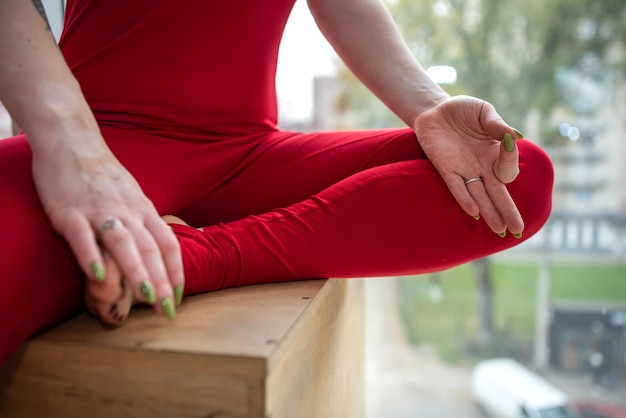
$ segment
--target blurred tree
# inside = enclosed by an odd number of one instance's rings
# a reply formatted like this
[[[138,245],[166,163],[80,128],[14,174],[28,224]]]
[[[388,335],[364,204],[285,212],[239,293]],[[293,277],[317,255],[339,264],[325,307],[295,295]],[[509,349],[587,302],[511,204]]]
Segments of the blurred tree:
[[[457,72],[456,83],[444,86],[451,95],[466,94],[482,98],[494,104],[503,118],[510,124],[524,131],[529,130],[539,137],[533,139],[548,146],[557,145],[553,114],[559,107],[578,114],[593,114],[607,99],[611,84],[623,80],[626,68],[626,0],[525,0],[397,0],[389,2],[389,7],[410,48],[424,66],[443,65],[454,67]],[[402,122],[344,69],[341,74],[346,84],[338,104],[338,111],[343,114],[340,127],[380,127],[401,126]],[[488,260],[478,260],[474,265],[479,293],[480,339],[487,344],[493,334],[492,287]]]
[[[611,77],[623,77],[626,69],[626,0],[602,0],[595,2],[584,0],[461,0],[398,0],[388,5],[412,51],[425,66],[444,65],[455,67],[457,74],[456,83],[444,87],[451,94],[466,94],[482,98],[494,104],[505,120],[523,131],[529,124],[529,117],[535,114],[538,138],[532,138],[549,146],[557,131],[551,121],[554,110],[562,107],[576,112],[596,110],[598,106],[584,106],[591,100],[602,100],[602,97],[583,97],[570,87],[583,79],[610,89]],[[341,97],[339,109],[347,115],[342,124],[377,127],[402,125],[400,121],[358,83],[345,69],[342,75],[349,87]]]
[[[494,333],[493,303],[492,288],[492,277],[488,258],[484,258],[476,260],[472,263],[473,269],[477,279],[479,315],[479,327],[478,342],[487,344],[493,339]]]

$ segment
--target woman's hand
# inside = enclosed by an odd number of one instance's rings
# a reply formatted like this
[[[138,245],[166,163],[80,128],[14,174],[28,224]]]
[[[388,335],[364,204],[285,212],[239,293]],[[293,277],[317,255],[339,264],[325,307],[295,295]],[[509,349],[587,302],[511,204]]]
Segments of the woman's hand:
[[[90,278],[104,281],[107,274],[98,242],[112,257],[111,265],[116,265],[132,289],[135,298],[155,305],[157,310],[172,318],[175,313],[174,303],[182,297],[183,271],[178,241],[167,225],[161,220],[152,204],[144,194],[135,180],[111,153],[100,134],[98,126],[78,83],[65,62],[47,24],[40,2],[16,1],[0,1],[0,99],[27,135],[33,158],[33,178],[42,204],[54,227],[68,242],[82,269]],[[112,277],[115,286],[119,286],[119,277]],[[111,276],[119,275],[110,269]]]
[[[129,314],[133,305],[134,299],[127,282],[123,279],[119,270],[108,253],[103,251],[104,268],[107,272],[107,280],[103,282],[92,280],[88,281],[85,287],[84,298],[87,311],[104,323],[109,325],[118,326],[122,325]]]
[[[179,244],[171,230],[159,216],[150,200],[146,197],[133,177],[105,147],[99,152],[62,149],[53,157],[46,153],[44,158],[33,153],[33,177],[42,204],[55,230],[67,240],[82,269],[91,279],[102,281],[110,277],[118,285],[120,273],[104,267],[115,264],[130,287],[136,300],[154,305],[157,311],[170,318],[175,317],[175,305],[182,295],[183,273]],[[105,263],[99,245],[113,260]]]
[[[524,226],[522,218],[505,185],[513,181],[519,173],[518,160],[518,149],[513,139],[522,136],[505,123],[491,104],[476,98],[464,96],[457,96],[449,99],[421,113],[414,119],[412,126],[424,151],[447,185],[455,199],[467,214],[476,218],[480,215],[494,232],[504,236],[507,229],[517,237],[521,236]],[[465,182],[479,177],[481,181]]]

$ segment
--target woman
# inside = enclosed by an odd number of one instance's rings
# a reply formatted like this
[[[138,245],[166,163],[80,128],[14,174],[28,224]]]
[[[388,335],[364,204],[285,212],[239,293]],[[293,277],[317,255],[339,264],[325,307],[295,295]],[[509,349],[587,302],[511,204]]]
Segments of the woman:
[[[1,334],[9,337],[0,345],[0,363],[28,336],[81,310],[84,275],[87,279],[87,303],[107,323],[123,321],[131,298],[154,305],[156,312],[172,319],[183,295],[255,283],[313,278],[414,274],[445,269],[510,247],[533,235],[549,216],[553,169],[546,155],[504,122],[490,104],[472,97],[450,97],[430,80],[408,50],[384,5],[378,0],[308,0],[319,27],[349,68],[409,126],[404,129],[316,133],[285,132],[278,129],[274,82],[278,45],[294,0],[219,2],[192,0],[173,2],[148,0],[124,1],[69,0],[59,53],[55,46],[38,1],[6,0],[0,4],[0,98],[26,133],[0,142],[0,182],[3,198],[1,217],[8,220],[0,237],[2,308]],[[173,213],[170,226],[158,216]]]

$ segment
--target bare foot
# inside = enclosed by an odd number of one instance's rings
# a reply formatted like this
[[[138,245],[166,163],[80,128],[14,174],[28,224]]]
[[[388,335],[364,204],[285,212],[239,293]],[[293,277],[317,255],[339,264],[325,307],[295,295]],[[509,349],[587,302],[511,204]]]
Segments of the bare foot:
[[[87,309],[90,313],[98,318],[104,323],[117,326],[122,324],[128,315],[132,306],[133,300],[133,296],[130,288],[126,285],[116,264],[109,254],[105,252],[103,256],[106,279],[104,282],[98,282],[94,280],[88,280],[85,287],[85,301]]]
[[[166,216],[162,216],[162,218],[166,223],[171,224],[176,224],[189,226],[186,222],[182,220],[182,219],[172,215],[164,215]],[[203,228],[196,228],[200,230]]]
[[[85,287],[85,301],[87,309],[90,313],[98,318],[104,323],[117,326],[121,325],[128,315],[133,305],[133,297],[132,292],[125,282],[116,264],[109,254],[105,252],[103,255],[106,278],[105,282],[98,282],[94,280],[88,280]],[[170,215],[166,215],[161,218],[169,224],[174,224],[189,225],[178,217]]]

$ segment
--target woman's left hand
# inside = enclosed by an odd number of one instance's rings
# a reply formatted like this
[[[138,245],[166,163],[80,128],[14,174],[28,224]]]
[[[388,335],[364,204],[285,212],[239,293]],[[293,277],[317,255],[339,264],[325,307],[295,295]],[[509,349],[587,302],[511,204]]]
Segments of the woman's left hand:
[[[513,181],[519,173],[518,160],[518,150],[514,140],[520,136],[501,118],[491,104],[477,98],[465,96],[457,96],[446,100],[428,110],[421,113],[413,120],[412,127],[422,148],[447,185],[455,199],[467,214],[474,217],[481,216],[494,232],[503,236],[507,229],[517,237],[523,232],[524,224],[520,214],[505,185]],[[479,177],[481,181],[465,182]]]

